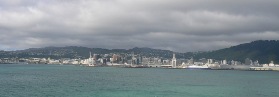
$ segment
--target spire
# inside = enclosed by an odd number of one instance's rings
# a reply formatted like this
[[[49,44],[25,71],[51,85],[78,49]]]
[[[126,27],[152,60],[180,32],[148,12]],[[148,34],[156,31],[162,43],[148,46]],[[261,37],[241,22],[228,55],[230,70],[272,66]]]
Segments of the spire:
[[[175,54],[174,52],[173,55],[173,59],[176,59]]]
[[[90,52],[90,58],[92,58],[91,51]]]
[[[173,53],[173,58],[171,62],[172,68],[176,68],[176,60],[175,53]]]

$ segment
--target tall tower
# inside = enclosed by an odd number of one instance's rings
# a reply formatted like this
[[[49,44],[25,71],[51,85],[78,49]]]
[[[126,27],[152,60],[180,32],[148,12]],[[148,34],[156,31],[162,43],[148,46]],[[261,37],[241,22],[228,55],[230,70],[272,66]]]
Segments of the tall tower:
[[[88,61],[88,66],[95,66],[93,64],[92,55],[90,51],[90,55]]]
[[[115,54],[113,54],[112,59],[112,63],[117,63],[117,55]]]
[[[222,64],[225,65],[227,65],[227,63],[226,59],[224,60],[223,60]]]
[[[172,63],[173,64],[171,64],[173,68],[176,68],[176,59],[175,54],[173,54]]]
[[[134,55],[134,52],[132,52],[132,55],[131,64],[132,66],[135,58]]]
[[[90,55],[89,58],[92,58],[92,55],[90,51]]]

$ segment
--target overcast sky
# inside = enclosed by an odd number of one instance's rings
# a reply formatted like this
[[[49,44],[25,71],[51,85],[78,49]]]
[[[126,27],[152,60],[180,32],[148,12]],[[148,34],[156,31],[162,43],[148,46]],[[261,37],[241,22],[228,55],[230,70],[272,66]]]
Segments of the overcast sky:
[[[204,51],[215,50],[257,40],[272,40],[279,39],[279,0],[0,0],[0,50],[17,50],[31,48],[54,46],[80,46],[113,49],[114,48],[122,48],[127,49],[135,47],[146,47],[171,50],[179,52],[200,51]]]

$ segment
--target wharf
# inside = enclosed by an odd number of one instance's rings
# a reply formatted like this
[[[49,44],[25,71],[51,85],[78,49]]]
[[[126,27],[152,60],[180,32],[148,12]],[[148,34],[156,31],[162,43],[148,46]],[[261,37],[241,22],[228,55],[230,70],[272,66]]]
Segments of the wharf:
[[[250,67],[250,70],[261,71],[279,71],[279,67]]]

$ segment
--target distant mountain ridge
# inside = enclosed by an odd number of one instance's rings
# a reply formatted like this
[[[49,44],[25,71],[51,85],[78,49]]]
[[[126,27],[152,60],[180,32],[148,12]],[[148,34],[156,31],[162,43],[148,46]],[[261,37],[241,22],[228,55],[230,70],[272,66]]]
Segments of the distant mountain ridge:
[[[89,52],[92,52],[92,54],[130,54],[132,53],[139,54],[142,56],[151,57],[168,58],[172,58],[172,54],[175,53],[177,58],[186,58],[188,59],[193,57],[194,59],[207,58],[215,59],[219,60],[223,60],[225,59],[229,61],[232,60],[242,61],[242,62],[247,58],[249,58],[253,60],[257,60],[261,63],[269,63],[270,61],[274,61],[275,63],[279,63],[279,40],[257,40],[259,41],[255,41],[248,43],[246,43],[218,50],[213,51],[201,52],[195,52],[179,53],[168,50],[154,49],[145,47],[141,48],[137,47],[130,49],[111,49],[95,48],[91,48],[78,46],[56,47],[35,48],[25,49],[27,50],[11,51],[0,51],[0,58],[13,58],[11,57],[26,58],[34,57],[43,58],[49,58],[47,57],[54,58],[88,58],[89,56]]]
[[[243,61],[247,58],[254,60],[258,60],[261,63],[268,63],[271,61],[278,63],[279,59],[279,40],[257,40],[259,41],[255,41],[248,43],[246,43],[235,46],[229,47],[231,48],[226,48],[214,51],[208,52],[198,53],[200,54],[195,55],[195,58],[210,58],[222,60],[224,59],[231,60],[236,60]]]
[[[111,49],[96,48],[92,48],[76,46],[69,46],[65,47],[54,47],[34,48],[30,48],[25,50],[11,51],[0,51],[0,58],[12,58],[10,57],[27,58],[33,57],[42,58],[48,58],[48,57],[57,59],[60,58],[88,58],[89,56],[89,52],[91,52],[93,54],[129,54],[133,53],[135,54],[139,54],[142,56],[152,57],[156,57],[171,58],[174,52],[169,50],[165,50],[146,48],[147,47],[141,48],[137,47],[130,49]],[[182,57],[183,55],[183,53],[178,54],[178,56]]]

